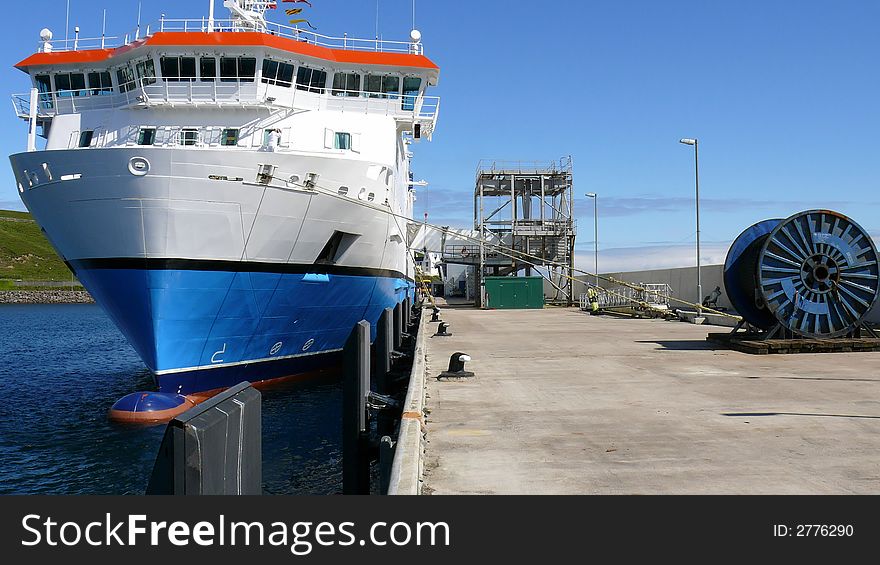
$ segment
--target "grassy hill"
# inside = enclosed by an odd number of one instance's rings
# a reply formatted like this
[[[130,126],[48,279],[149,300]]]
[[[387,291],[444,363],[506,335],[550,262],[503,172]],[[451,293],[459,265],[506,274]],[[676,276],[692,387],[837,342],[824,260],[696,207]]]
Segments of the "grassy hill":
[[[71,273],[45,238],[39,227],[28,213],[22,212],[0,210],[0,288],[4,287],[2,280],[48,281],[53,280],[66,282],[71,280]]]

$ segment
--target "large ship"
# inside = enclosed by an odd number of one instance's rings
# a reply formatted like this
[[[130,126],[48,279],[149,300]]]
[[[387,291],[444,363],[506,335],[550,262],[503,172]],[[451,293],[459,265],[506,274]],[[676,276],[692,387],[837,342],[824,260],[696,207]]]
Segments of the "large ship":
[[[407,247],[407,227],[414,201],[410,144],[433,135],[440,100],[425,93],[438,82],[439,68],[426,57],[418,30],[403,42],[332,37],[269,21],[265,14],[277,4],[262,0],[226,0],[227,19],[215,19],[213,1],[207,19],[165,19],[123,37],[54,41],[50,30],[42,29],[38,51],[16,65],[33,81],[30,94],[12,96],[18,115],[28,122],[28,150],[9,157],[21,198],[59,254],[127,338],[169,398],[222,389],[246,380],[255,382],[324,371],[338,365],[341,349],[354,324],[363,318],[375,325],[383,309],[399,304],[414,292],[414,263]],[[173,399],[155,408],[174,407]]]

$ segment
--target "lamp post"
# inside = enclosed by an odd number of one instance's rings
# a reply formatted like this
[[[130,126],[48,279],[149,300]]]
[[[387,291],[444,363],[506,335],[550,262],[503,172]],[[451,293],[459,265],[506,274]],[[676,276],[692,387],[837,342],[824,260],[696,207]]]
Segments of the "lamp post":
[[[698,145],[698,139],[685,138],[680,140],[680,143],[694,147],[695,169],[696,205],[696,242],[697,276],[697,290],[698,294],[696,303],[697,305],[697,315],[701,315],[702,296],[700,250],[700,212],[699,189]]]
[[[594,200],[594,253],[595,257],[594,270],[597,291],[599,287],[598,262],[598,197],[596,193],[587,193],[586,196]]]

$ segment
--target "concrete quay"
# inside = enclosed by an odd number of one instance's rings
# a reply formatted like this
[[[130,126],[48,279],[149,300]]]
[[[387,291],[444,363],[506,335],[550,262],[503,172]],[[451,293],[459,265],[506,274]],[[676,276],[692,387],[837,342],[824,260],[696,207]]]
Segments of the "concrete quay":
[[[839,494],[880,493],[880,353],[849,353],[752,356],[705,342],[710,327],[674,322],[591,316],[576,309],[480,311],[469,307],[442,307],[442,319],[451,324],[452,337],[431,337],[438,324],[428,324],[426,345],[427,377],[427,440],[423,494]],[[465,367],[477,375],[471,380],[437,380],[453,352],[465,352],[474,359]]]

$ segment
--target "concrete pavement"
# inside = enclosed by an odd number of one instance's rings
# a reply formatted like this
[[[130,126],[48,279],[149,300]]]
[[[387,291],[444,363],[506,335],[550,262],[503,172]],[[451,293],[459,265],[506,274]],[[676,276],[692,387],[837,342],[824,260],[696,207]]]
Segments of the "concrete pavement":
[[[484,311],[447,307],[441,317],[451,324],[452,337],[427,339],[428,399],[425,493],[539,494],[722,493],[726,494],[879,493],[880,484],[880,353],[776,355],[754,356],[718,348],[704,341],[710,327],[663,321],[594,317],[574,309]],[[477,374],[472,381],[437,381],[434,377],[447,368],[449,356],[459,350],[474,357],[467,368]],[[428,324],[429,336],[438,325]]]

